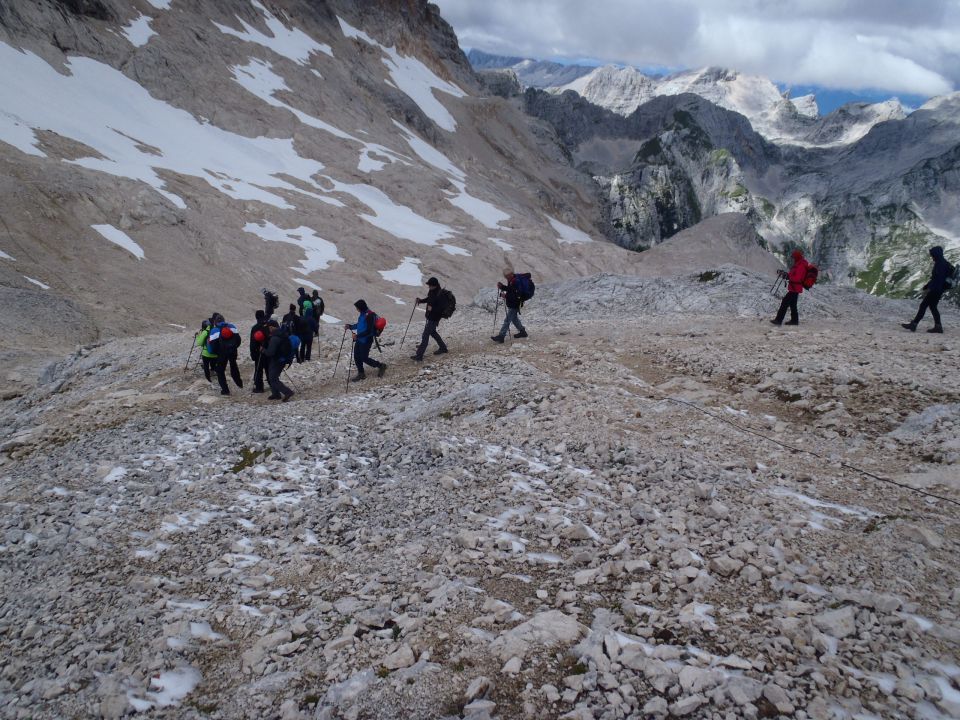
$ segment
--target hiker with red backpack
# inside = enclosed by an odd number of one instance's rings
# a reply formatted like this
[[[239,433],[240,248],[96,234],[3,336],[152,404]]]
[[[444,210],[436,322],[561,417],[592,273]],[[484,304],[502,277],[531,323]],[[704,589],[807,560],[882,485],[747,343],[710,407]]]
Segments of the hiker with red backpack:
[[[222,395],[229,395],[230,393],[226,380],[226,368],[229,363],[231,377],[239,388],[244,387],[237,362],[237,351],[243,340],[236,326],[225,321],[224,317],[218,313],[214,313],[211,317],[211,328],[207,340],[206,347],[208,351],[216,356],[213,366],[220,386]]]
[[[518,331],[513,337],[519,339],[529,337],[519,318],[520,310],[524,303],[533,297],[535,287],[529,273],[515,274],[512,268],[507,268],[502,272],[507,284],[497,282],[498,294],[503,297],[506,308],[506,315],[498,335],[491,336],[492,341],[503,343],[512,323]]]
[[[441,319],[447,319],[452,315],[456,303],[455,299],[450,291],[442,289],[436,277],[432,277],[427,281],[428,291],[426,298],[416,298],[415,305],[426,304],[425,323],[421,341],[411,359],[421,362],[431,337],[436,341],[438,348],[433,354],[440,355],[447,353],[448,349],[444,341],[438,333],[438,326]]]
[[[817,267],[806,260],[799,249],[795,249],[792,253],[794,263],[789,272],[785,274],[787,281],[787,290],[776,316],[770,323],[778,326],[782,325],[788,308],[791,314],[791,319],[784,324],[789,325],[799,325],[797,303],[799,295],[806,289],[811,289],[817,280],[818,272]],[[784,271],[780,270],[778,274],[784,275]]]
[[[264,378],[266,373],[265,360],[261,355],[269,339],[269,329],[264,310],[257,310],[255,314],[256,322],[250,330],[249,345],[249,355],[255,366],[253,380],[254,386],[253,393],[264,393]]]
[[[357,369],[357,375],[350,380],[358,383],[366,378],[364,367],[365,364],[378,369],[377,376],[382,378],[388,366],[384,363],[370,358],[370,353],[375,340],[385,325],[382,319],[371,311],[364,300],[360,299],[354,305],[359,314],[358,321],[353,324],[345,324],[346,328],[353,331],[354,347],[354,359]]]
[[[934,321],[934,326],[926,331],[930,333],[943,333],[940,315],[938,309],[938,304],[944,293],[955,286],[958,281],[956,268],[944,258],[944,250],[942,246],[934,246],[928,251],[934,263],[929,282],[923,286],[924,295],[916,315],[911,322],[902,324],[903,328],[915,332],[918,325],[929,308]]]

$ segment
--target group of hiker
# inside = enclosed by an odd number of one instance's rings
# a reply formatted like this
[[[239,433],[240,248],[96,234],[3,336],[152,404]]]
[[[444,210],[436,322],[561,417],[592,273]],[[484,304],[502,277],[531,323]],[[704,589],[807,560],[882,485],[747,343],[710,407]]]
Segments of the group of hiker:
[[[913,320],[900,326],[914,333],[929,308],[935,324],[926,331],[932,333],[944,333],[938,308],[938,304],[945,292],[960,285],[957,268],[945,259],[943,246],[935,246],[929,249],[929,254],[933,261],[930,280],[923,286],[923,296],[917,313]],[[818,279],[818,268],[807,260],[798,248],[791,252],[793,263],[789,271],[778,270],[778,282],[774,289],[782,282],[786,283],[786,292],[774,319],[769,322],[775,325],[799,325],[799,317],[797,305],[799,296],[806,289],[811,289]],[[787,311],[790,310],[790,320],[784,322]]]
[[[278,321],[273,317],[279,306],[279,295],[263,288],[265,307],[255,313],[256,322],[249,331],[249,355],[254,364],[253,393],[265,393],[264,380],[272,392],[267,399],[287,402],[295,392],[282,382],[283,371],[294,362],[303,363],[311,360],[313,342],[318,333],[325,306],[316,289],[311,296],[301,286],[296,302],[289,305],[287,313]],[[227,370],[237,387],[244,388],[237,361],[238,350],[242,342],[240,331],[220,313],[212,313],[195,336],[195,346],[200,349],[203,372],[209,383],[215,375],[223,395],[230,395]],[[365,300],[359,299],[353,304],[359,315],[355,323],[345,323],[341,352],[348,331],[352,333],[353,358],[357,373],[349,379],[354,382],[365,380],[367,366],[376,369],[378,377],[383,377],[388,365],[370,356],[387,321],[371,310]],[[443,355],[449,350],[438,330],[440,322],[451,317],[456,308],[456,299],[452,292],[443,288],[435,276],[427,280],[427,296],[415,300],[414,309],[425,304],[425,322],[420,342],[411,358],[420,363],[432,338],[438,346],[433,355]],[[500,334],[491,338],[501,344],[512,323],[518,331],[514,338],[528,338],[519,316],[521,306],[534,295],[535,287],[529,273],[515,274],[510,267],[503,272],[504,282],[498,282],[498,304],[501,297],[506,307],[506,316]]]

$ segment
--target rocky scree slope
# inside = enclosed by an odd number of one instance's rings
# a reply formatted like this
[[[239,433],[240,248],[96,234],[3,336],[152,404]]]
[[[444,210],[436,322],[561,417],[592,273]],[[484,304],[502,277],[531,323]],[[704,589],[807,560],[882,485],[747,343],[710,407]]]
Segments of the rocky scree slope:
[[[952,261],[960,260],[960,220],[956,199],[960,129],[956,119],[960,94],[935,99],[906,118],[879,123],[857,142],[827,149],[773,144],[755,131],[746,117],[691,94],[653,98],[626,118],[592,104],[570,91],[558,96],[530,88],[519,99],[526,111],[554,126],[574,165],[594,177],[604,196],[607,236],[627,248],[645,249],[708,217],[725,212],[744,213],[771,248],[782,255],[799,246],[828,273],[825,279],[856,286],[878,295],[913,296],[929,275],[929,247],[943,245]]]
[[[322,288],[331,322],[353,315],[352,303],[362,295],[376,308],[410,301],[431,274],[467,295],[496,279],[506,262],[535,267],[540,278],[553,279],[629,266],[629,255],[599,238],[596,187],[571,168],[550,133],[506,102],[486,95],[437,9],[423,1],[374,3],[285,1],[46,0],[0,5],[0,62],[6,73],[0,92],[0,191],[5,207],[0,232],[0,281],[12,302],[4,316],[8,368],[24,358],[17,350],[71,351],[77,342],[195,324],[215,309],[238,321],[262,303],[258,289],[271,286],[287,303],[297,286]],[[50,320],[55,308],[69,308],[70,323]],[[37,368],[19,368],[24,378]]]
[[[953,561],[960,535],[955,507],[864,477],[852,465],[958,500],[960,397],[942,382],[958,370],[956,336],[908,335],[889,319],[909,312],[913,303],[872,298],[849,288],[827,287],[805,295],[801,329],[770,328],[766,279],[742,269],[714,266],[712,273],[648,279],[607,275],[542,288],[524,313],[533,338],[498,347],[488,342],[493,297],[480,297],[443,328],[454,352],[437,361],[414,366],[388,345],[389,374],[344,394],[343,377],[330,381],[340,334],[325,328],[316,362],[290,370],[300,395],[284,406],[242,393],[223,399],[192,369],[185,375],[174,357],[189,335],[146,337],[137,349],[120,340],[82,349],[58,366],[29,394],[5,404],[0,493],[3,506],[0,702],[7,717],[119,716],[141,709],[177,717],[717,717],[953,717],[957,716],[960,579]]]

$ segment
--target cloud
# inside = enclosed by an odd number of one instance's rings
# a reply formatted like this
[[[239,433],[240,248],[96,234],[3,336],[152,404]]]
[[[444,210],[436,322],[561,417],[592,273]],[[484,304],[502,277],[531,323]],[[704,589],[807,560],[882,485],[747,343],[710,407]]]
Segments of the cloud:
[[[920,95],[937,95],[955,90],[960,84],[960,0],[794,0],[788,3],[765,0],[619,0],[434,0],[456,31],[462,45],[497,53],[535,57],[587,58],[635,65],[686,68],[714,65],[764,75],[776,81],[849,90],[873,89]]]

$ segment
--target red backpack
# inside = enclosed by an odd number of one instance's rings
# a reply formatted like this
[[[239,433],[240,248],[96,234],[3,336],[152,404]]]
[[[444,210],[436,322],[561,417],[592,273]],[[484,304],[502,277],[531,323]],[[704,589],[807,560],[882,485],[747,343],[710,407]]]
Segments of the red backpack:
[[[808,290],[812,288],[818,280],[819,270],[817,266],[808,262],[804,278],[802,282],[803,287]]]

